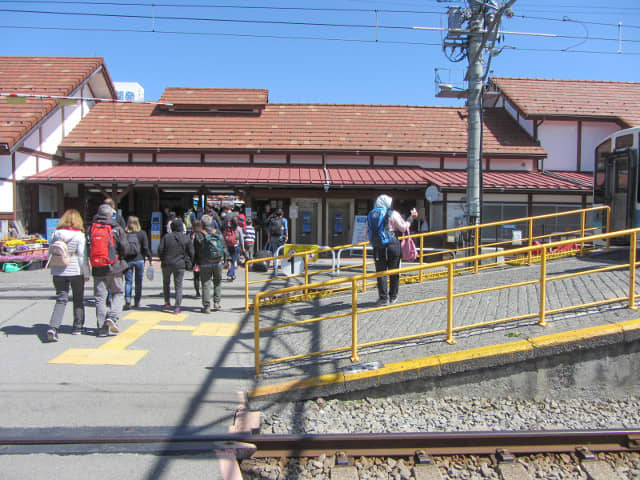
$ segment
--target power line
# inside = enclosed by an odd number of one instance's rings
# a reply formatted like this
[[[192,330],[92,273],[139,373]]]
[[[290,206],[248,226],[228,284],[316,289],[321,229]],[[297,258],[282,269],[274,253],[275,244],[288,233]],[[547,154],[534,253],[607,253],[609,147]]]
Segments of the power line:
[[[567,23],[565,22],[580,23],[594,25],[616,27],[616,28],[620,25],[617,23],[609,23],[588,21],[573,19],[568,17],[564,17],[561,19],[558,18],[540,17],[525,15],[514,15],[514,17],[525,19],[549,21]],[[623,28],[629,28],[640,29],[640,26],[634,25],[623,24]]]
[[[420,42],[398,41],[371,39],[354,39],[335,37],[303,36],[281,35],[253,34],[230,33],[214,32],[198,32],[176,31],[153,29],[124,29],[102,28],[64,27],[21,26],[11,25],[0,25],[0,29],[22,29],[45,30],[68,31],[106,32],[125,33],[164,34],[177,35],[187,35],[218,36],[252,38],[263,38],[293,40],[310,40],[333,41],[356,43],[383,44],[398,45],[421,46],[436,46],[441,47],[441,43]]]
[[[442,15],[443,11],[407,10],[377,9],[341,8],[301,7],[288,7],[266,6],[217,4],[197,4],[145,3],[123,2],[103,2],[81,1],[52,1],[48,2],[33,0],[26,0],[18,2],[14,0],[0,0],[0,3],[8,3],[55,4],[68,5],[113,6],[155,7],[178,8],[216,8],[284,11],[328,12],[377,13],[412,14],[433,14]]]

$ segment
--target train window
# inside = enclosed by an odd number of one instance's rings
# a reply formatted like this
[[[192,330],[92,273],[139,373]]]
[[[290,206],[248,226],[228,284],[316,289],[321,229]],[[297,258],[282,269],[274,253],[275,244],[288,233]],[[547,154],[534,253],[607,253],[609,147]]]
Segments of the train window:
[[[628,191],[628,182],[629,172],[628,168],[618,168],[616,173],[615,184],[615,189],[616,193],[624,193]]]
[[[623,135],[615,138],[615,150],[617,150],[627,148],[633,146],[633,134],[629,134],[627,135]]]

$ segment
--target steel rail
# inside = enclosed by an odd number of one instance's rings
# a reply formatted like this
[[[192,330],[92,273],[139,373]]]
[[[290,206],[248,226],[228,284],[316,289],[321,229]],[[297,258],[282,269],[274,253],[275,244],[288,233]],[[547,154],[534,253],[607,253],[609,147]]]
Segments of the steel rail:
[[[200,445],[211,452],[218,449],[235,450],[246,458],[247,454],[257,458],[274,457],[300,457],[342,453],[349,456],[410,456],[420,451],[428,455],[444,455],[465,454],[490,455],[505,451],[515,454],[554,453],[572,453],[583,447],[592,452],[611,452],[640,451],[640,429],[594,430],[448,432],[434,432],[394,433],[267,435],[245,433],[200,435],[195,434],[121,433],[101,433],[99,427],[86,434],[55,434],[32,431],[40,429],[27,429],[9,433],[0,429],[0,454],[22,454],[45,450],[56,451],[51,447],[75,445],[94,446],[93,454],[110,445],[164,444],[168,450],[181,444]]]

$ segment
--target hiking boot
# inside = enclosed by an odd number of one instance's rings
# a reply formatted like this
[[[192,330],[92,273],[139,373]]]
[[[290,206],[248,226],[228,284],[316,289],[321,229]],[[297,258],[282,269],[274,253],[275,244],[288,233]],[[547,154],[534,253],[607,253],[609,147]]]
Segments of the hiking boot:
[[[202,313],[207,314],[211,313],[210,307],[208,306],[202,308]]]
[[[130,310],[131,308],[131,304],[132,303],[128,302],[123,306],[123,310]]]
[[[388,303],[388,300],[385,298],[379,298],[376,303],[376,305],[380,306],[389,304]]]
[[[181,309],[178,307],[177,306],[174,310],[174,314],[176,314],[176,315],[181,313]]]
[[[106,321],[105,324],[97,329],[97,337],[105,337],[109,336],[109,328],[106,324]]]
[[[57,329],[55,328],[49,328],[47,332],[47,338],[48,342],[58,342],[59,339],[58,338]]]
[[[219,310],[221,309],[221,304],[219,303],[215,303],[214,305],[214,309]]]
[[[390,304],[396,304],[398,302],[398,298],[397,297],[395,298],[390,298],[389,303]]]
[[[119,333],[119,329],[115,320],[110,319],[106,319],[104,324],[108,329],[110,333],[115,333],[113,334]]]
[[[74,323],[72,327],[72,335],[80,335],[83,333],[84,327],[83,325],[78,323]]]

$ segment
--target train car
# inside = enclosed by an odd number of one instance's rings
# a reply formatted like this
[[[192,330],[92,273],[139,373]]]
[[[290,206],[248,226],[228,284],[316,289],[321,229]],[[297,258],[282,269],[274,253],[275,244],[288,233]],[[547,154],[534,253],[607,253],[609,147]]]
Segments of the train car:
[[[636,127],[615,132],[604,139],[595,149],[595,160],[593,198],[593,205],[609,205],[611,209],[611,231],[640,227],[640,196],[639,179],[640,171],[638,158],[640,127]]]

